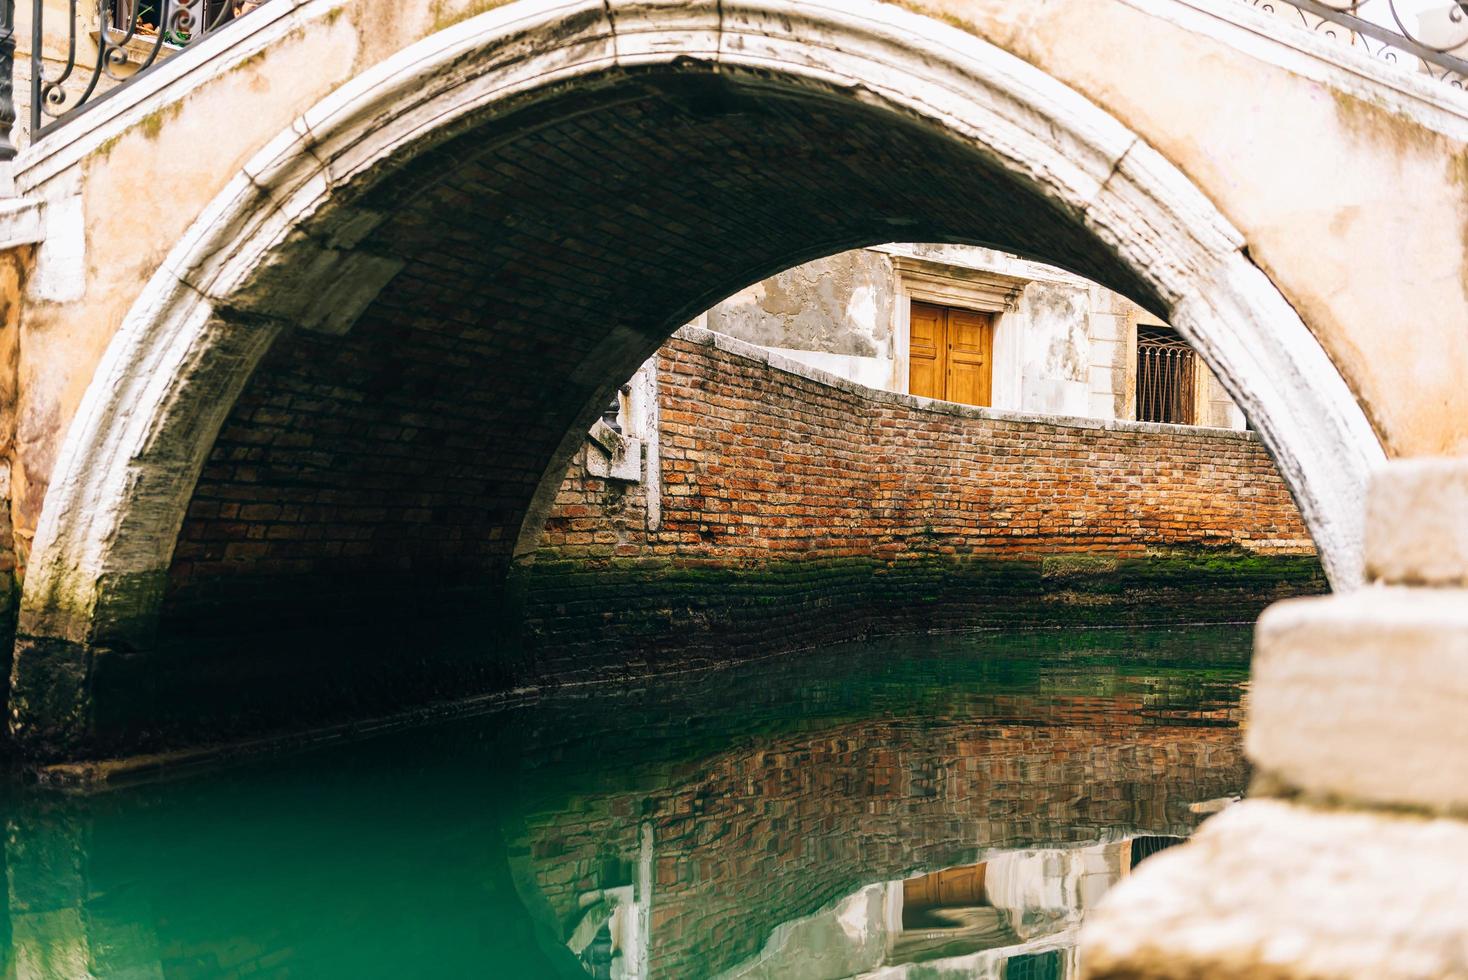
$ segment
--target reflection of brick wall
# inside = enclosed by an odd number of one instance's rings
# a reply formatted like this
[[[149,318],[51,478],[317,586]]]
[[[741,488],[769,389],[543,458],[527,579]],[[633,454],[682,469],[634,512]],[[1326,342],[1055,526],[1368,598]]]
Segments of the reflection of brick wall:
[[[813,735],[783,736],[669,772],[663,789],[576,800],[574,806],[529,818],[530,869],[538,888],[567,929],[574,921],[580,892],[622,884],[636,863],[638,819],[652,820],[655,839],[651,963],[656,976],[709,976],[754,955],[776,925],[818,910],[866,884],[977,860],[983,850],[1069,843],[1128,833],[1182,834],[1200,819],[1187,812],[1186,803],[1237,792],[1246,779],[1237,730],[1221,717],[1210,727],[1149,724],[1142,703],[1124,698],[1063,698],[1037,709],[1034,701],[1000,696],[971,705],[986,722],[936,718],[920,726],[884,720],[842,725]]]
[[[890,624],[957,626],[1045,622],[1245,619],[1279,596],[1325,588],[1306,529],[1270,458],[1252,433],[1012,416],[907,398],[773,368],[754,348],[700,331],[687,331],[663,347],[660,357],[662,524],[648,531],[643,487],[589,477],[579,456],[568,474],[535,558],[517,569],[528,604],[529,638],[568,657],[575,651],[697,655],[701,637],[709,655],[825,641]]]

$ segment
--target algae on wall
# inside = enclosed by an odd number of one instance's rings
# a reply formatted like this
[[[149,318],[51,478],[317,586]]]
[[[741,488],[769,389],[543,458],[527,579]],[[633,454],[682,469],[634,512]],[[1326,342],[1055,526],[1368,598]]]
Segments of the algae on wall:
[[[1299,555],[1257,555],[1240,549],[1182,548],[1145,556],[1061,555],[1014,558],[977,558],[916,552],[891,560],[868,557],[720,564],[634,558],[559,557],[547,549],[513,567],[510,591],[518,608],[523,661],[544,677],[581,677],[628,671],[653,673],[692,665],[729,662],[870,636],[939,630],[1120,626],[1247,622],[1277,599],[1324,592],[1328,587],[1317,558]]]

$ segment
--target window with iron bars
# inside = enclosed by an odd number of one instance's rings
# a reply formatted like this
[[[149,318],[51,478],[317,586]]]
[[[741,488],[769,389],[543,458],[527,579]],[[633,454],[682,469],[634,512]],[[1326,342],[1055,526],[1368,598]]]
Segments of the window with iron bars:
[[[1196,353],[1175,331],[1165,327],[1144,325],[1138,327],[1136,397],[1136,417],[1138,421],[1186,424],[1195,424],[1195,403]]]

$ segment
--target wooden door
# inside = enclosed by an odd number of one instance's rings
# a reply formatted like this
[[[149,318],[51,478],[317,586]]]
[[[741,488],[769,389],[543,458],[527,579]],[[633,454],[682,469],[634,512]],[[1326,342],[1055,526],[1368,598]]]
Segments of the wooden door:
[[[991,402],[991,364],[992,342],[991,317],[963,310],[951,309],[947,311],[947,348],[946,399],[953,402],[986,407]]]
[[[944,358],[946,343],[946,327],[943,308],[929,304],[912,302],[910,318],[910,369],[909,392],[914,395],[940,399],[945,397]]]
[[[909,390],[911,394],[985,407],[991,403],[993,324],[990,315],[913,301],[911,308]]]

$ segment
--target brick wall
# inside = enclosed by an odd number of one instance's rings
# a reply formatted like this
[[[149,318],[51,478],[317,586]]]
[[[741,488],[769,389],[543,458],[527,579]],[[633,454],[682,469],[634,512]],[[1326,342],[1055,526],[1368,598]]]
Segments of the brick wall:
[[[662,500],[661,526],[648,528],[645,485],[604,480],[587,473],[584,450],[573,462],[534,556],[518,565],[515,575],[525,614],[525,639],[549,674],[571,673],[609,663],[636,669],[825,642],[876,630],[937,627],[1243,620],[1280,596],[1325,589],[1306,530],[1270,458],[1253,434],[1209,429],[1024,416],[938,403],[862,388],[707,331],[685,330],[658,354]]]

